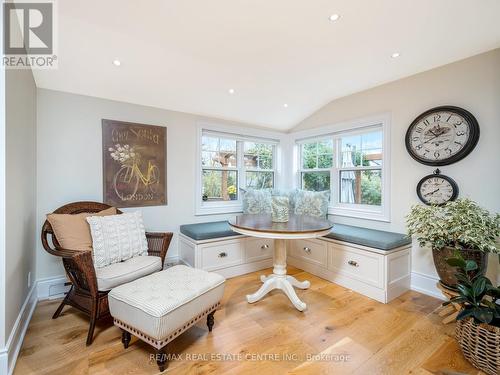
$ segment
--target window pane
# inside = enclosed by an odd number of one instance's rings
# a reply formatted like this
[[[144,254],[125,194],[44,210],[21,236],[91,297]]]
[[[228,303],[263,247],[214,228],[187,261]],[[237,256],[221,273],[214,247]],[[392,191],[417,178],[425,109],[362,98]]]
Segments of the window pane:
[[[344,167],[360,166],[362,165],[361,150],[361,135],[355,135],[353,136],[347,136],[342,138],[341,167],[346,168]]]
[[[333,165],[333,139],[327,139],[318,142],[306,143],[301,145],[302,167],[303,169],[326,168],[331,168]]]
[[[202,151],[218,151],[219,147],[219,138],[206,136],[202,136]]]
[[[203,178],[203,186],[202,199],[205,201],[228,201],[237,199],[238,195],[238,186],[237,171],[208,170],[203,170],[202,180]]]
[[[363,161],[363,165],[376,166],[382,165],[382,131],[380,131],[367,133],[362,135],[362,143]]]
[[[318,142],[318,154],[333,154],[333,141],[332,139],[328,139],[326,140],[325,140]]]
[[[340,171],[340,202],[344,203],[372,205],[381,205],[381,170],[355,170],[351,171]]]
[[[321,191],[330,190],[330,171],[323,171],[319,172],[302,172],[302,189],[306,190],[315,191]]]
[[[361,166],[378,166],[382,165],[382,131],[373,131],[375,132],[370,132],[359,135],[347,136],[342,138],[342,160],[341,167]]]
[[[301,147],[302,167],[305,169],[312,169],[317,167],[317,144],[318,143],[315,142],[311,143],[306,143],[301,145]]]
[[[329,154],[329,155],[324,154],[326,155],[319,155],[318,158],[318,168],[331,168],[333,165],[333,155]]]
[[[202,136],[202,166],[222,168],[229,167],[237,167],[236,146],[236,140],[212,137],[206,136]]]
[[[252,189],[256,189],[273,188],[273,178],[274,172],[255,172],[246,172],[246,187]]]
[[[249,168],[262,169],[273,169],[273,156],[274,146],[269,144],[262,143],[248,142],[244,142],[244,156],[245,166]]]

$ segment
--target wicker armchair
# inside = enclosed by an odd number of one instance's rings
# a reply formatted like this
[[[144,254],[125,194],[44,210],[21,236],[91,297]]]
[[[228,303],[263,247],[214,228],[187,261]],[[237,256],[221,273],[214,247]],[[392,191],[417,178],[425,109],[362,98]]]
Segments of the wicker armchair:
[[[52,318],[57,319],[65,305],[70,305],[90,316],[90,325],[86,342],[87,346],[92,343],[95,325],[98,320],[110,319],[107,295],[109,291],[99,291],[91,251],[81,251],[61,248],[52,230],[50,223],[46,219],[41,232],[41,238],[44,249],[50,254],[61,257],[67,275],[70,281],[71,287]],[[148,255],[160,257],[163,265],[173,233],[146,233],[148,245]],[[76,214],[86,212],[94,213],[111,207],[106,204],[94,202],[76,202],[62,206],[53,212],[60,214]],[[53,247],[49,241],[49,234],[52,241]],[[118,214],[122,212],[117,209]]]

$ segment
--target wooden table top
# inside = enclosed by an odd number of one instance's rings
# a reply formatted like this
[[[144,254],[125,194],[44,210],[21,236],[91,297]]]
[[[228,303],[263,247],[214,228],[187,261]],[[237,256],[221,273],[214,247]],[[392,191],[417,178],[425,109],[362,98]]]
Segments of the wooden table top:
[[[289,221],[284,223],[272,222],[271,214],[244,214],[235,217],[227,222],[237,231],[240,229],[247,231],[282,234],[312,234],[331,230],[333,223],[326,219],[301,215],[290,215]]]

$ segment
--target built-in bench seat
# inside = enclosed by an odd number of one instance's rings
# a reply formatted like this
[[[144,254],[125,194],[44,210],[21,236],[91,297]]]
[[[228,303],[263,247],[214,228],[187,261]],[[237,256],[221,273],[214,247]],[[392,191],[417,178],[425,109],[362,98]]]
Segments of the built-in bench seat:
[[[328,238],[383,250],[390,250],[410,244],[412,240],[403,234],[390,232],[340,224],[335,224],[331,232],[324,237]],[[214,222],[180,225],[180,232],[195,241],[201,241],[219,238],[241,236],[241,234],[232,231],[227,221],[218,221]]]
[[[385,303],[398,296],[410,288],[410,257],[411,239],[403,234],[340,224],[335,224],[331,232],[327,235],[318,239],[290,240],[288,248],[288,263],[299,268]],[[232,277],[272,266],[273,240],[245,236],[232,231],[227,221],[180,225],[179,253],[181,261],[190,266],[220,273],[226,277]]]
[[[232,231],[227,221],[218,221],[212,222],[181,225],[180,232],[186,236],[196,241],[202,241],[217,238],[231,237],[236,236],[240,236],[240,234]]]

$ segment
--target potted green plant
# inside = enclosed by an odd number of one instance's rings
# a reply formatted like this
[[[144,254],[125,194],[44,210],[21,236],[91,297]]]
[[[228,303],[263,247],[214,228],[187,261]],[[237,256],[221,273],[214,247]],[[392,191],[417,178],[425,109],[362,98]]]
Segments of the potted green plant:
[[[429,206],[417,205],[413,206],[407,218],[408,236],[415,236],[421,247],[429,246],[432,250],[434,263],[441,282],[444,286],[456,290],[457,280],[455,276],[456,268],[449,265],[445,260],[454,256],[454,251],[458,250],[462,257],[467,260],[475,260],[478,265],[476,272],[484,275],[487,269],[488,253],[498,253],[498,238],[500,234],[500,215],[490,213],[469,199],[459,199],[440,206],[433,205]]]
[[[458,295],[442,305],[447,305],[451,303],[460,305],[461,309],[457,316],[456,338],[466,359],[470,361],[475,367],[489,374],[496,375],[500,373],[500,288],[493,286],[490,280],[481,274],[473,273],[479,268],[474,260],[464,260],[458,252],[455,257],[447,260],[448,264],[459,269],[456,275],[458,282]]]
[[[230,185],[227,189],[228,194],[231,200],[235,200],[236,198],[237,189],[235,185]]]

